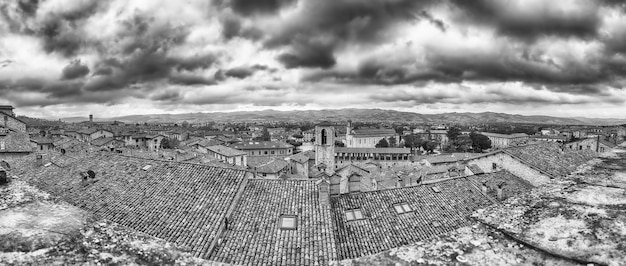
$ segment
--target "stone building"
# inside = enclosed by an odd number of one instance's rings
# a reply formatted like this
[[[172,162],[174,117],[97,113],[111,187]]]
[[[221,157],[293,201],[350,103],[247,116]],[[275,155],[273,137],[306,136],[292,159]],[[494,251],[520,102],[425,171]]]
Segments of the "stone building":
[[[327,123],[321,123],[315,127],[315,162],[316,167],[320,168],[325,168],[326,172],[330,174],[334,173],[335,167],[335,143],[334,145],[335,135],[334,128],[331,124]],[[324,169],[319,169],[322,171]]]
[[[391,129],[353,129],[351,121],[348,121],[346,132],[345,143],[346,147],[357,148],[374,148],[378,144],[380,140],[385,139],[389,142],[392,140],[392,137],[395,138],[395,142],[389,144],[394,146],[399,143],[399,137],[395,130]]]
[[[247,167],[247,154],[246,152],[235,149],[221,145],[216,145],[212,146],[206,147],[208,155],[218,159],[223,162],[227,164],[239,166],[243,167]]]
[[[0,105],[0,125],[4,128],[19,132],[26,132],[26,124],[22,121],[16,117],[13,111],[14,107],[7,105]]]
[[[233,144],[229,147],[246,152],[249,157],[278,157],[283,158],[292,155],[294,150],[294,146],[290,144],[280,141],[251,141],[247,142],[242,142]]]
[[[486,132],[479,133],[488,137],[491,142],[492,149],[497,149],[506,148],[528,140],[529,136],[525,133],[505,134],[494,133]]]

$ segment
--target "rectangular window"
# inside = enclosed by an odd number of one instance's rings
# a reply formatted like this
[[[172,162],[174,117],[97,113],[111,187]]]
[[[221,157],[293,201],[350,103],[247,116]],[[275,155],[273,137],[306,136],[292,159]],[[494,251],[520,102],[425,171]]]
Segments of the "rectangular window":
[[[297,217],[294,215],[282,215],[280,218],[280,229],[287,230],[296,230],[297,226]]]
[[[274,153],[275,155],[275,151],[271,151],[272,156]]]
[[[345,213],[347,222],[348,221],[360,220],[364,219],[364,217],[360,209],[354,209],[352,210],[347,210]]]
[[[410,212],[412,212],[413,211],[411,207],[407,204],[409,203],[397,203],[399,204],[395,204],[394,207],[395,211],[399,214]]]
[[[0,150],[2,150],[6,149],[5,145],[5,141],[3,140],[4,141],[0,141]]]

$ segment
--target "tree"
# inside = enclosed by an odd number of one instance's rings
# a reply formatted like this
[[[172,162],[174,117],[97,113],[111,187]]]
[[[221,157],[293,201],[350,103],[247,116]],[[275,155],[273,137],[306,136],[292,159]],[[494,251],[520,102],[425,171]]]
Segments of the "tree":
[[[472,148],[472,141],[469,135],[459,135],[451,144],[451,148],[453,151],[462,152],[466,152]]]
[[[426,141],[422,143],[422,148],[429,153],[433,153],[433,152],[436,148],[438,144],[437,142],[431,141]]]
[[[397,145],[396,137],[395,136],[391,136],[389,139],[388,143],[389,147],[396,147]]]
[[[404,137],[404,147],[413,149],[417,148],[418,149],[423,145],[424,141],[425,140],[421,139],[418,135],[414,135],[412,134]]]
[[[389,147],[389,144],[385,138],[381,139],[375,146],[377,148],[382,148]]]
[[[471,133],[470,134],[470,138],[472,142],[472,147],[475,152],[482,152],[483,150],[491,148],[491,142],[489,138],[488,137],[478,133],[473,132]]]
[[[453,127],[449,129],[447,133],[447,136],[450,142],[453,142],[460,134],[461,136],[461,131],[460,129],[456,127]]]
[[[269,141],[271,140],[271,136],[267,128],[268,127],[265,127],[262,132],[262,136],[261,134],[260,140],[265,141]]]

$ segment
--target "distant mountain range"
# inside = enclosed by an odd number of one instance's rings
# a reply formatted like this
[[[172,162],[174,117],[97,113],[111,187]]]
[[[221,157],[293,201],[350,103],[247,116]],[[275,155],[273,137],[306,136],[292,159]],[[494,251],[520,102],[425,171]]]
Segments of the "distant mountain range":
[[[228,112],[169,114],[137,115],[107,118],[95,118],[95,121],[110,121],[115,120],[130,123],[160,123],[177,122],[202,123],[211,121],[222,122],[265,121],[283,121],[287,122],[318,121],[344,122],[348,120],[357,121],[372,121],[422,123],[448,123],[469,124],[492,123],[518,123],[541,124],[574,125],[609,125],[626,124],[626,119],[605,119],[577,117],[573,118],[568,118],[545,116],[529,116],[490,112],[476,113],[457,113],[425,114],[378,109],[328,109],[324,110],[282,111],[273,110]],[[75,122],[86,121],[85,117],[62,118],[66,122]]]

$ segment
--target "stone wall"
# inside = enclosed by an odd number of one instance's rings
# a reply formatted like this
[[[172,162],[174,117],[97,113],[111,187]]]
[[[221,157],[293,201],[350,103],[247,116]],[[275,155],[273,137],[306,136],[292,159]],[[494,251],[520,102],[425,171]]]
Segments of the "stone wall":
[[[0,121],[1,125],[13,130],[21,132],[26,132],[26,127],[25,123],[22,122],[13,117],[8,115],[4,113],[0,113]]]

